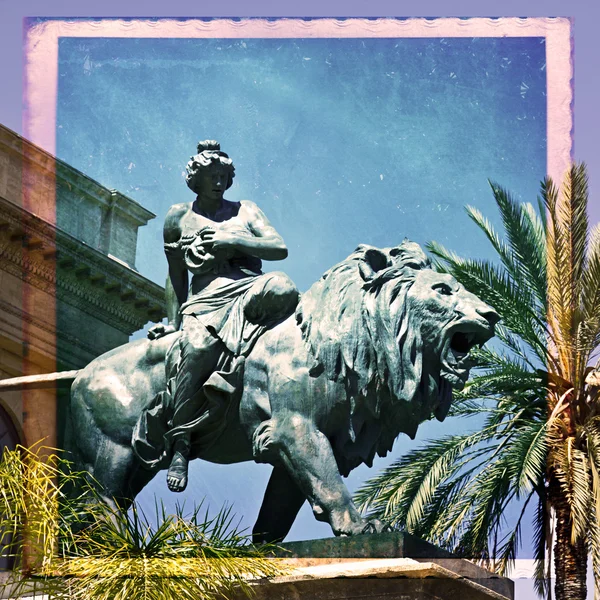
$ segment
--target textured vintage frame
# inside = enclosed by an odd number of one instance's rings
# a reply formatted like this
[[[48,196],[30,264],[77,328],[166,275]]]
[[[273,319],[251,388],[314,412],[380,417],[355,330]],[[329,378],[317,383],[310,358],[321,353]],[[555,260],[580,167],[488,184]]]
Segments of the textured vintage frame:
[[[55,148],[55,131],[58,76],[58,40],[63,37],[215,38],[395,38],[543,37],[546,45],[547,93],[547,174],[559,181],[572,160],[573,101],[572,28],[568,18],[485,18],[397,19],[393,18],[371,19],[243,19],[179,20],[166,18],[162,19],[51,20],[29,23],[26,29],[26,69],[24,85],[24,136],[54,155]]]
[[[429,19],[422,18],[340,19],[321,18],[317,19],[179,19],[160,18],[156,19],[40,20],[31,20],[26,24],[23,133],[25,137],[52,154],[56,148],[56,112],[58,81],[58,47],[60,38],[96,37],[175,38],[460,38],[488,37],[541,37],[545,39],[547,80],[547,174],[559,182],[573,159],[573,63],[572,22],[566,18],[451,18]],[[51,222],[55,222],[53,198],[42,207],[27,206],[27,198],[23,197],[24,207]],[[530,575],[530,561],[520,560],[512,577]]]

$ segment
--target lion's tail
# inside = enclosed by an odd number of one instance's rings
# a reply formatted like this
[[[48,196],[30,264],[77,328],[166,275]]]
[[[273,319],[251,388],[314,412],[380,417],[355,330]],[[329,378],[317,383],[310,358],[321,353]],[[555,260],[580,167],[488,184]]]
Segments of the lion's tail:
[[[0,392],[7,391],[19,391],[31,389],[54,389],[69,388],[79,372],[79,370],[73,370],[69,371],[57,372],[46,374],[25,376],[1,380],[0,383]]]

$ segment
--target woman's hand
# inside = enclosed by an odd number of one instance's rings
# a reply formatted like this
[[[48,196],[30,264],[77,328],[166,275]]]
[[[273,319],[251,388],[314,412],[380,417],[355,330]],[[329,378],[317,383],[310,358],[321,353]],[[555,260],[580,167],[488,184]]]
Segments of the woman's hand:
[[[202,274],[207,273],[215,269],[218,265],[218,261],[213,252],[212,248],[209,250],[202,240],[200,235],[198,235],[185,251],[184,259],[186,267],[192,274]]]
[[[216,230],[210,227],[207,227],[200,232],[200,237],[202,244],[205,248],[209,249],[214,253],[218,252],[221,253],[229,253],[233,254],[237,247],[238,236],[226,231],[220,230]]]
[[[155,340],[160,338],[164,336],[177,331],[176,327],[170,324],[166,325],[162,323],[158,323],[149,328],[147,336],[150,340]]]

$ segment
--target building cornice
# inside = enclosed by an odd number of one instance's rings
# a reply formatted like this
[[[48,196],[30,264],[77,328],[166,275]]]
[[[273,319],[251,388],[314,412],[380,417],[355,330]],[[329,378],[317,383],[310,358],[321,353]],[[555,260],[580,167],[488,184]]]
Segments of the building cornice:
[[[51,177],[55,177],[57,188],[65,187],[80,196],[84,196],[98,204],[108,207],[116,207],[118,211],[125,215],[138,226],[143,226],[156,215],[142,206],[134,200],[115,190],[110,190],[72,166],[49,153],[4,126],[0,125],[0,152],[11,152],[28,164]]]
[[[164,289],[147,279],[123,262],[106,255],[91,247],[51,224],[0,197],[0,263],[2,268],[15,276],[73,306],[104,321],[129,335],[149,321],[161,320],[165,315]]]

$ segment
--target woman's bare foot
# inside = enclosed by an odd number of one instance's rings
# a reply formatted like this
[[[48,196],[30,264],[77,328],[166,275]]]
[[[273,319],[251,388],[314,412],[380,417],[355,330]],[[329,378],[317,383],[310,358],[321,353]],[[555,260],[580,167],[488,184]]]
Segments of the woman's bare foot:
[[[188,480],[188,460],[180,451],[175,451],[167,473],[167,484],[169,489],[174,492],[181,492],[185,490]]]

